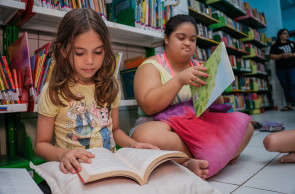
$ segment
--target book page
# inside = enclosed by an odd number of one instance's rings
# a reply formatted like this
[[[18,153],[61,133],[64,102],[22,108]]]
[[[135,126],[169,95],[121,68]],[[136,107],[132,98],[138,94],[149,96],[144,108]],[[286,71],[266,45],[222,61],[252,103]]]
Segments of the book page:
[[[146,149],[126,148],[120,148],[116,153],[116,154],[120,159],[125,161],[130,164],[130,168],[134,168],[134,172],[135,170],[137,171],[139,176],[140,176],[144,179],[146,172],[149,167],[151,171],[155,166],[154,162],[155,163],[156,161],[157,165],[161,164],[161,162],[157,163],[157,162],[162,160],[167,161],[164,159],[182,157],[187,157],[184,153],[176,151],[156,150]],[[147,172],[149,174],[150,172]],[[167,157],[162,157],[165,156]]]
[[[29,174],[26,169],[12,168],[0,168],[0,193],[3,194],[43,194],[43,193],[37,185]]]
[[[92,159],[92,163],[91,164],[85,163],[81,163],[81,166],[86,169],[89,173],[90,174],[97,174],[104,173],[117,170],[124,170],[129,171],[130,169],[115,156],[110,150],[103,148],[94,148],[92,149],[88,149],[87,151],[91,152],[94,156],[95,154],[95,158]]]
[[[224,91],[235,79],[234,75],[229,58],[227,53],[226,48],[223,42],[222,43],[222,47],[220,55],[220,60],[216,76],[214,82],[212,92],[206,108],[208,108],[217,98],[217,97],[221,95]]]
[[[223,42],[221,42],[212,54],[204,66],[204,67],[208,68],[206,72],[210,76],[207,78],[202,78],[206,83],[206,85],[199,87],[190,86],[191,91],[193,99],[194,107],[197,117],[201,115],[222,93],[234,80],[234,76],[225,46]]]

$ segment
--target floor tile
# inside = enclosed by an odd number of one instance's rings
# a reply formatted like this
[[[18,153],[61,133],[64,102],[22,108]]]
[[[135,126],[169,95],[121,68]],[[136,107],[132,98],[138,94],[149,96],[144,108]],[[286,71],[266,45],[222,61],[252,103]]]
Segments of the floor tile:
[[[225,194],[228,194],[232,192],[239,187],[237,186],[239,185],[236,185],[224,183],[213,181],[208,181],[210,184],[217,188],[217,189]]]
[[[272,133],[268,132],[261,132],[257,134],[251,138],[249,143],[248,146],[261,147],[263,147],[264,149],[263,141],[266,136]]]
[[[265,190],[258,189],[254,188],[246,187],[241,187],[239,188],[233,192],[231,193],[234,194],[275,194],[279,193],[281,194],[281,192],[276,192]]]
[[[255,147],[249,146],[245,148],[245,149],[241,154],[239,160],[246,161],[250,161],[259,162],[267,164],[268,163],[280,154],[276,152],[270,152],[266,151],[264,147]]]
[[[265,163],[249,161],[246,161],[238,160],[236,164],[230,165],[228,165],[222,170],[217,174],[209,179],[209,180],[221,182],[225,183],[234,184],[240,185],[246,181],[261,169],[265,166]]]
[[[279,162],[279,158],[284,154],[280,154],[279,156],[268,165],[243,185],[256,188],[269,190],[273,191],[286,193],[290,194],[294,194],[295,192],[294,179],[295,181],[295,164],[293,163],[288,164],[284,163],[284,164]]]

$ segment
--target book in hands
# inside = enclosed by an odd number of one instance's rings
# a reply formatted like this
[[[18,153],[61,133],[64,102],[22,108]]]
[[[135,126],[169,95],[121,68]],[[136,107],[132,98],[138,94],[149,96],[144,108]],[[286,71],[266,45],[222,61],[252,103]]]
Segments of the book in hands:
[[[206,85],[199,87],[190,86],[191,91],[193,100],[194,107],[197,117],[201,115],[224,91],[235,79],[233,71],[230,62],[226,49],[224,42],[220,42],[220,43],[217,47],[204,65],[207,69],[206,73],[210,76],[207,78],[202,78],[206,83]]]
[[[151,173],[157,166],[166,161],[175,159],[180,158],[189,158],[185,153],[177,151],[155,150],[147,149],[125,148],[120,148],[117,152],[113,153],[109,150],[104,148],[94,148],[86,150],[96,156],[92,159],[92,163],[81,162],[82,170],[78,174],[82,182],[86,183],[101,179],[112,177],[128,177],[135,180],[141,185],[146,184]]]

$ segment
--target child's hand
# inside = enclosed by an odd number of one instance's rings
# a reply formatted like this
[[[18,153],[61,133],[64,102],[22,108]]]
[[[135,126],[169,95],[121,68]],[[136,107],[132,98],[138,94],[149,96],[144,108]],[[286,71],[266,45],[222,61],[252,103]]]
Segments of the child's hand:
[[[132,147],[135,148],[150,149],[159,150],[159,148],[151,144],[147,143],[137,143]]]
[[[68,174],[66,173],[70,172],[75,175],[76,171],[80,172],[82,169],[78,161],[78,159],[80,159],[87,163],[91,163],[91,162],[90,158],[94,158],[94,155],[89,152],[84,150],[75,149],[71,150],[68,150],[64,152],[60,159],[60,169],[63,173]]]
[[[195,67],[191,67],[181,72],[176,76],[174,77],[177,77],[178,81],[181,85],[191,85],[196,87],[200,87],[199,83],[200,84],[205,85],[207,84],[201,79],[198,77],[208,77],[210,76],[202,71],[204,71],[208,70],[204,67],[200,66],[193,66]]]

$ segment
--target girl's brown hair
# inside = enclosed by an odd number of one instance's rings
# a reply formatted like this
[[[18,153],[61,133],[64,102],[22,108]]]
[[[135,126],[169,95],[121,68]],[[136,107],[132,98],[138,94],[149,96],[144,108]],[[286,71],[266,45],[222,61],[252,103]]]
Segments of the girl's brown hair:
[[[96,102],[99,107],[103,107],[105,103],[112,104],[116,98],[119,89],[118,83],[113,75],[115,70],[115,56],[111,48],[110,35],[108,30],[102,18],[93,10],[86,8],[81,9],[75,9],[68,12],[63,18],[59,26],[56,38],[53,42],[51,47],[53,56],[55,63],[49,85],[49,97],[53,104],[57,105],[66,106],[60,97],[68,101],[72,99],[75,100],[80,100],[84,97],[78,97],[70,91],[70,83],[74,83],[78,82],[74,78],[74,70],[69,61],[69,57],[72,56],[72,50],[75,38],[81,34],[92,30],[101,36],[104,46],[105,57],[101,67],[92,78],[95,84],[95,90],[94,97]],[[66,58],[62,55],[61,50],[67,51],[67,55]]]

